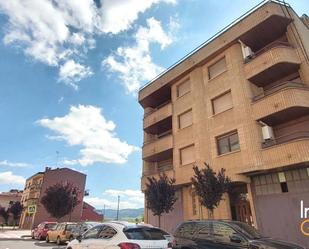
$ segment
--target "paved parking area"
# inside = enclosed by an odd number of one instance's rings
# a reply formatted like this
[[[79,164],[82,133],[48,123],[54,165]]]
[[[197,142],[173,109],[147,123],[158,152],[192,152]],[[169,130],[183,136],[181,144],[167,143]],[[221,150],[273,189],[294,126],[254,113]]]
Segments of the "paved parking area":
[[[28,239],[22,240],[24,239],[0,239],[0,249],[65,249],[66,246],[65,245],[59,246],[53,243],[47,243],[44,241],[39,241]]]

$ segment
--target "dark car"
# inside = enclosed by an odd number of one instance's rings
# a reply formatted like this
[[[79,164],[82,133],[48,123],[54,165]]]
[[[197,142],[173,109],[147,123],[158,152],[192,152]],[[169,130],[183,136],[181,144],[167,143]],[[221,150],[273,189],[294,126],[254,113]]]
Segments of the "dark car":
[[[37,239],[42,240],[46,238],[47,234],[48,231],[54,228],[57,224],[57,222],[42,222],[36,227],[32,230],[31,235],[32,239]]]
[[[175,233],[175,244],[173,249],[236,249],[240,248],[257,249],[267,248],[294,249],[303,249],[303,247],[293,244],[264,237],[257,230],[245,223],[233,221],[209,220],[207,221],[191,221],[185,222],[178,226]]]
[[[98,222],[80,222],[82,223],[78,223],[76,227],[72,230],[72,238],[76,238],[76,237],[81,235],[89,229],[97,225],[102,224]]]

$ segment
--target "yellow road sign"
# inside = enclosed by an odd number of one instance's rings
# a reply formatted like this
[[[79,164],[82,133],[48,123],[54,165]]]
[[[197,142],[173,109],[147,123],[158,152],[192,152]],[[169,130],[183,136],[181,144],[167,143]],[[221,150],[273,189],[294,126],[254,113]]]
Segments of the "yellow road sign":
[[[31,214],[35,213],[36,211],[36,205],[31,205],[29,206],[28,207],[28,213]]]

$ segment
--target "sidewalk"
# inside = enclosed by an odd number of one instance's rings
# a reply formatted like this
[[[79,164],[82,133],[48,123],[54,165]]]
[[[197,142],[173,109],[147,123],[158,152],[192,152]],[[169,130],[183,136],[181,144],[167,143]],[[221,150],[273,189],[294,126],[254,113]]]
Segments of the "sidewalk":
[[[14,229],[10,227],[4,227],[3,230],[0,226],[0,239],[30,239],[31,237],[31,230],[26,230],[20,229],[18,228]]]

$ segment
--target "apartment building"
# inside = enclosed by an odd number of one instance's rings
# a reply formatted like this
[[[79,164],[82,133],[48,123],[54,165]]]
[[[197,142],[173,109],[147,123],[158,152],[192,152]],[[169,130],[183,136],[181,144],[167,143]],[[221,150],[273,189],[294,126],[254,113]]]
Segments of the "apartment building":
[[[176,179],[178,200],[173,211],[163,216],[161,223],[165,229],[172,231],[178,223],[184,220],[208,219],[208,211],[200,205],[191,183],[193,164],[203,168],[204,162],[208,162],[215,171],[225,167],[227,175],[233,180],[233,195],[226,195],[214,213],[215,218],[239,220],[253,225],[269,236],[302,243],[307,239],[300,233],[300,200],[309,205],[309,40],[308,18],[305,14],[301,19],[290,6],[280,1],[265,1],[217,34],[179,62],[145,86],[139,92],[139,103],[144,109],[143,128],[144,132],[143,159],[143,173],[141,185],[143,191],[148,177],[164,173]],[[157,218],[152,215],[151,211],[145,208],[145,220],[157,226]]]
[[[77,197],[80,199],[80,203],[74,208],[72,213],[65,216],[58,221],[80,221],[82,216],[83,208],[83,200],[85,188],[86,175],[68,168],[59,168],[53,169],[46,167],[44,172],[39,172],[30,177],[26,180],[25,187],[21,198],[21,202],[24,208],[20,220],[20,228],[26,229],[30,229],[44,221],[56,221],[56,219],[50,216],[40,201],[44,194],[47,188],[56,184],[57,183],[71,183],[80,190],[81,194]]]

